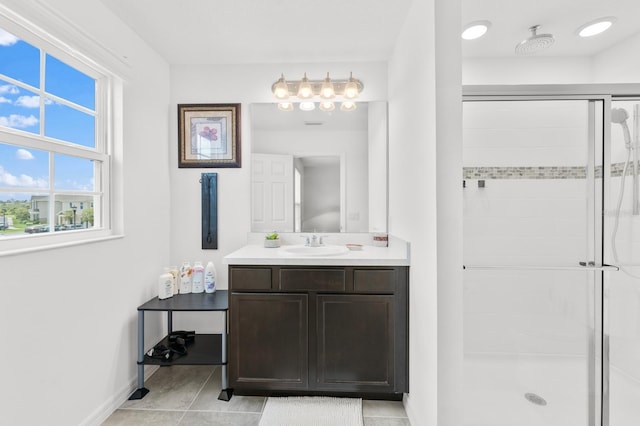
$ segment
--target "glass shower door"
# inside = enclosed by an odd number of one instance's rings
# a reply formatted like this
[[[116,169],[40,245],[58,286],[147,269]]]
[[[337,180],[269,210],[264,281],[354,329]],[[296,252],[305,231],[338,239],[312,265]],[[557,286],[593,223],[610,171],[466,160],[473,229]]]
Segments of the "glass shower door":
[[[602,279],[606,266],[602,266],[602,220],[604,135],[608,127],[605,121],[605,99],[571,98],[512,98],[466,98],[463,105],[464,253],[464,402],[465,426],[544,426],[599,425],[601,416],[602,356],[601,327]]]
[[[620,267],[620,272],[609,275],[606,285],[605,322],[606,342],[609,356],[608,369],[609,384],[606,389],[605,419],[609,422],[607,426],[630,426],[640,424],[640,181],[640,98],[626,98],[612,101],[611,148],[609,178],[605,200],[606,204],[605,217],[606,230],[605,247],[608,261]]]

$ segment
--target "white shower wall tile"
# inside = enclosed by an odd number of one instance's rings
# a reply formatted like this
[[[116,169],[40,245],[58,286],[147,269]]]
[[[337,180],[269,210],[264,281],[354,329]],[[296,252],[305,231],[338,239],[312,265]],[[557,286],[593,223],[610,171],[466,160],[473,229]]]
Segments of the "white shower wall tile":
[[[525,130],[530,129],[534,130],[548,128],[562,128],[567,127],[586,128],[588,110],[586,102],[582,101],[538,101],[518,102],[500,101],[478,102],[465,102],[463,106],[464,112],[464,128],[513,128]]]
[[[464,231],[465,239],[463,256],[465,264],[518,264],[504,262],[522,262],[529,265],[534,264],[543,265],[545,261],[555,265],[564,263],[573,265],[585,257],[585,245],[587,224],[585,180],[532,180],[498,179],[485,181],[485,188],[479,188],[471,182],[463,192],[464,202]]]
[[[465,283],[464,349],[466,353],[530,353],[572,355],[585,355],[587,346],[589,317],[585,308],[588,302],[588,274],[580,271],[487,271],[467,270],[464,275]]]

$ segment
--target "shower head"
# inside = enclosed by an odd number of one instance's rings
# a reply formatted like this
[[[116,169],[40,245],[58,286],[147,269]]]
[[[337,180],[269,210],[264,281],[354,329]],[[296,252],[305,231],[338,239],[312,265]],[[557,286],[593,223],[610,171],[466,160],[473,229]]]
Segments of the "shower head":
[[[537,30],[540,28],[540,25],[535,25],[529,28],[530,32],[531,30],[532,35],[528,38],[519,43],[515,48],[515,53],[518,55],[526,55],[536,53],[549,47],[555,42],[555,37],[551,34],[537,34]]]
[[[628,112],[623,108],[613,108],[611,111],[611,122],[618,124],[622,126],[624,140],[625,140],[625,144],[627,148],[631,148],[631,141],[630,132],[627,124],[627,120],[629,116]]]
[[[614,123],[621,124],[626,121],[629,117],[629,115],[625,108],[613,108],[611,111],[611,121]]]

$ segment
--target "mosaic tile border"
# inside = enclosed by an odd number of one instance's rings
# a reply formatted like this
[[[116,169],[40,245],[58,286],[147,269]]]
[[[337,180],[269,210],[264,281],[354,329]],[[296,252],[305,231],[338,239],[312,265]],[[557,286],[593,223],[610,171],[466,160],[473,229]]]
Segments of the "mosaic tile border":
[[[586,167],[578,166],[543,166],[541,167],[463,167],[463,179],[484,179],[488,180],[493,179],[586,179]],[[611,177],[620,177],[624,168],[624,163],[616,163],[611,165]],[[602,177],[602,167],[597,167],[595,171],[596,178]],[[627,176],[632,175],[632,164],[630,164],[627,172]],[[640,161],[638,165],[640,168]]]

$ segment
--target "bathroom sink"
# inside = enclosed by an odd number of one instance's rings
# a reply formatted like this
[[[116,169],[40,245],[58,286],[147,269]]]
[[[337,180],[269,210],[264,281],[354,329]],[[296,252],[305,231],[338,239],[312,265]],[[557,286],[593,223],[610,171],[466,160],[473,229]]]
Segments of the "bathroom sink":
[[[281,253],[286,255],[301,256],[330,256],[343,255],[349,252],[348,248],[344,246],[332,245],[324,245],[315,247],[302,245],[292,245],[290,246],[284,246],[279,249]]]

